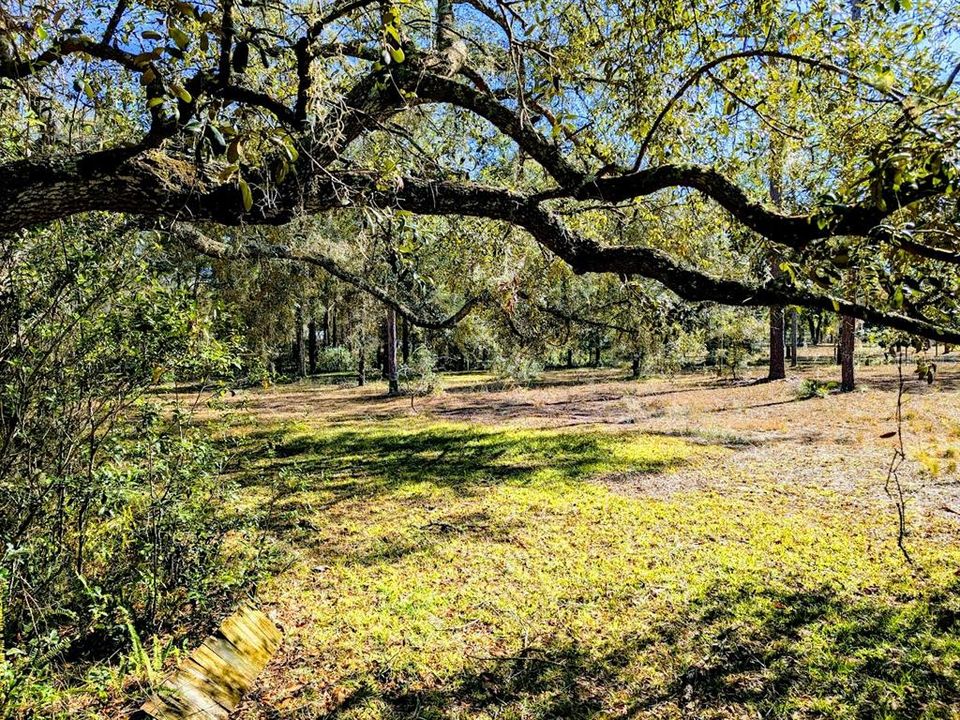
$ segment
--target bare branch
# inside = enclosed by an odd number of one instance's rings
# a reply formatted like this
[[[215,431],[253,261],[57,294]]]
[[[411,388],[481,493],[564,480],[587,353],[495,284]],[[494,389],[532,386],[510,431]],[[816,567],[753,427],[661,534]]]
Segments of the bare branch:
[[[169,235],[179,242],[206,256],[222,259],[271,260],[287,260],[313,265],[368,294],[390,307],[412,324],[427,329],[437,330],[453,327],[477,307],[489,301],[489,294],[483,293],[467,300],[458,310],[446,317],[424,317],[398,299],[360,275],[345,268],[333,259],[318,252],[281,244],[248,242],[231,246],[211,238],[188,223],[177,223]]]

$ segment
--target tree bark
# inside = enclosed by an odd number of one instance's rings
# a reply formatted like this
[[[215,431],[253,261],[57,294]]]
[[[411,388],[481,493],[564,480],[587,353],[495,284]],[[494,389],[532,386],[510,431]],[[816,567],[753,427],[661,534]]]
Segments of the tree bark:
[[[784,310],[782,306],[772,306],[769,312],[769,350],[770,354],[768,376],[768,380],[779,380],[785,378],[785,355],[784,320]]]
[[[306,374],[304,350],[305,349],[304,340],[304,326],[302,314],[302,310],[298,307],[295,313],[295,336],[293,352],[293,356],[295,371],[298,377],[302,378]]]
[[[402,358],[404,365],[409,363],[411,347],[410,346],[410,329],[408,320],[405,316],[401,318],[401,334]]]
[[[359,388],[365,385],[365,334],[363,328],[363,323],[361,318],[359,337],[358,348],[357,380]]]
[[[784,379],[786,375],[785,368],[784,305],[775,305],[770,307],[769,316],[769,357],[768,380],[777,380]],[[782,192],[783,139],[778,134],[772,134],[770,146],[769,169],[769,194],[772,205],[781,210]],[[776,279],[782,274],[776,255],[771,254],[768,258],[772,275]]]
[[[856,319],[849,316],[842,316],[839,341],[839,352],[841,368],[841,391],[846,392],[852,391],[855,387],[854,370],[854,352]]]
[[[798,351],[798,312],[796,308],[790,310],[790,353],[791,367],[797,367],[798,363],[798,359],[797,355]]]
[[[397,333],[396,310],[392,307],[388,307],[386,313],[385,334],[384,373],[388,382],[388,395],[399,395],[397,356]]]
[[[308,326],[308,333],[307,337],[308,343],[308,348],[309,370],[310,375],[314,375],[317,373],[318,359],[318,339],[317,324],[315,318],[311,317]]]

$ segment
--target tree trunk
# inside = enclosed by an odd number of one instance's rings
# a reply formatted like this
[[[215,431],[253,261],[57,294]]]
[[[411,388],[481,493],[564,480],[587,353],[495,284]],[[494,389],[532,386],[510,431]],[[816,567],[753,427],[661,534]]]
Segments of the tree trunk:
[[[310,375],[315,375],[317,371],[318,357],[318,341],[317,324],[315,319],[312,316],[308,324],[308,333],[307,337],[308,345],[309,371]]]
[[[769,319],[769,359],[768,380],[774,380],[785,379],[785,357],[784,306],[770,306]],[[782,198],[782,174],[784,143],[782,138],[776,134],[771,134],[769,168],[769,196],[773,206],[780,209]],[[777,257],[771,254],[768,258],[772,274],[775,278],[782,274]]]
[[[573,362],[573,350],[568,348],[566,358],[566,365],[567,369],[571,369],[574,367]]]
[[[638,379],[640,376],[641,360],[641,353],[634,353],[632,360],[631,369],[631,377],[634,379]]]
[[[305,347],[304,342],[304,325],[302,315],[302,311],[298,308],[295,314],[295,336],[293,352],[294,368],[298,377],[304,377],[306,373],[304,351]]]
[[[769,380],[785,379],[785,367],[784,316],[784,310],[782,306],[772,306],[770,310],[769,337],[769,345],[770,355],[768,376]]]
[[[397,333],[396,310],[392,307],[388,307],[386,312],[385,335],[384,373],[388,382],[388,394],[393,395],[399,394],[397,358]]]
[[[846,392],[852,391],[855,387],[854,372],[854,352],[856,320],[852,317],[842,315],[839,342],[839,350],[841,369],[841,391]]]
[[[795,307],[790,312],[791,325],[790,336],[790,353],[791,367],[797,367],[798,363],[798,359],[797,355],[798,349],[798,313]]]
[[[822,340],[822,326],[823,318],[820,312],[815,313],[811,312],[807,317],[811,340],[811,344],[815,346],[821,344]]]
[[[324,310],[323,323],[323,337],[322,344],[325,349],[331,347],[330,339],[330,309],[328,305]]]
[[[401,333],[402,359],[404,364],[408,364],[409,362],[411,348],[410,345],[410,332],[409,323],[406,317],[402,317],[401,322]]]
[[[360,335],[358,353],[357,378],[358,386],[362,387],[365,383],[365,350],[364,346],[365,340],[363,332],[361,328]]]

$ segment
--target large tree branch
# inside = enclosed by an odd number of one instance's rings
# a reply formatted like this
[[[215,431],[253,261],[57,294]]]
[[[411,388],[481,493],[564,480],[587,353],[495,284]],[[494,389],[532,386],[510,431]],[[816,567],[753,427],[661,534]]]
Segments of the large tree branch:
[[[692,188],[719,203],[738,221],[776,243],[800,249],[812,240],[844,234],[866,235],[887,216],[906,205],[942,191],[947,179],[931,175],[911,189],[895,193],[890,186],[882,192],[880,204],[873,198],[861,202],[814,211],[806,215],[785,215],[751,199],[741,187],[715,169],[691,165],[669,164],[615,177],[593,178],[575,166],[556,144],[546,139],[520,113],[505,106],[493,96],[445,76],[459,68],[437,67],[444,73],[429,70],[436,58],[417,56],[384,78],[374,72],[360,79],[326,119],[327,130],[313,146],[313,151],[302,159],[301,174],[309,175],[335,161],[352,141],[403,109],[426,102],[456,105],[486,119],[549,172],[561,187],[538,195],[538,199],[567,198],[620,202],[676,187]],[[202,74],[196,77],[191,90],[206,92],[234,102],[265,108],[292,129],[304,123],[306,96],[299,97],[293,111],[267,95],[223,82],[223,73],[217,79],[218,84],[208,83]],[[133,68],[143,69],[134,58],[121,50],[76,39],[77,49],[97,52]],[[770,55],[767,51],[747,51],[722,58]],[[780,52],[775,56],[797,58]]]
[[[459,82],[434,74],[414,71],[404,73],[398,80],[402,87],[414,91],[421,101],[451,104],[466,109],[487,120],[540,164],[561,185],[557,189],[540,194],[537,199],[569,198],[618,202],[645,196],[670,188],[683,187],[693,189],[712,199],[733,215],[735,219],[773,242],[798,249],[817,239],[840,235],[867,235],[884,219],[901,208],[942,192],[948,180],[945,175],[930,175],[910,187],[896,191],[888,183],[877,198],[817,210],[804,215],[787,215],[750,198],[740,186],[714,168],[685,164],[668,164],[618,176],[598,178],[589,176],[571,163],[556,144],[548,140],[517,112],[508,108],[491,95]],[[797,58],[780,52],[777,57]]]
[[[148,62],[138,60],[136,56],[106,42],[96,42],[84,36],[69,36],[53,43],[50,47],[33,58],[23,59],[10,58],[5,55],[0,60],[0,79],[24,79],[33,75],[43,69],[69,55],[85,53],[98,59],[115,63],[133,72],[140,73],[150,66]]]
[[[372,206],[410,210],[418,214],[471,216],[506,222],[525,229],[541,244],[567,262],[577,273],[602,272],[642,276],[659,281],[683,298],[744,306],[795,305],[833,311],[947,342],[960,343],[960,331],[916,318],[882,311],[806,290],[772,283],[757,285],[714,277],[705,272],[682,265],[663,252],[649,248],[603,246],[568,229],[559,218],[530,196],[467,182],[446,182],[406,178],[387,189],[375,175],[358,173],[327,174],[301,178],[282,186],[283,193],[256,192],[253,212],[245,212],[242,197],[232,184],[215,185],[197,175],[194,165],[158,154],[141,154],[134,150],[111,150],[69,160],[25,161],[0,168],[0,196],[9,200],[0,205],[0,233],[86,211],[104,210],[170,218],[207,220],[227,225],[256,224],[283,224],[299,216],[325,212],[346,206]]]
[[[857,303],[774,281],[761,285],[716,277],[703,271],[681,264],[662,251],[640,247],[605,246],[569,230],[559,218],[525,196],[496,189],[476,186],[469,189],[462,184],[420,183],[410,180],[392,199],[396,206],[422,214],[471,215],[505,221],[524,228],[540,243],[569,264],[578,273],[612,273],[642,276],[659,282],[686,300],[715,302],[727,305],[761,307],[776,305],[793,305],[835,312],[918,335],[951,343],[960,343],[960,329],[938,325],[925,319],[884,311]],[[379,203],[387,198],[371,198]]]
[[[751,199],[744,190],[726,176],[713,168],[682,164],[667,164],[618,177],[602,178],[578,188],[573,194],[577,199],[593,199],[608,202],[619,202],[649,195],[666,189],[682,187],[693,189],[712,199],[729,212],[736,220],[775,243],[799,249],[814,240],[841,235],[868,235],[887,217],[910,204],[941,193],[948,181],[944,175],[931,175],[921,180],[912,188],[905,188],[898,192],[887,186],[881,193],[882,204],[871,198],[858,202],[815,210],[805,215],[787,215]]]
[[[576,189],[584,184],[587,176],[567,159],[558,146],[543,136],[519,113],[508,108],[493,97],[463,83],[431,73],[413,73],[403,78],[403,82],[413,90],[422,101],[451,104],[468,110],[490,122],[502,133],[516,142],[518,146],[538,162],[564,188]]]

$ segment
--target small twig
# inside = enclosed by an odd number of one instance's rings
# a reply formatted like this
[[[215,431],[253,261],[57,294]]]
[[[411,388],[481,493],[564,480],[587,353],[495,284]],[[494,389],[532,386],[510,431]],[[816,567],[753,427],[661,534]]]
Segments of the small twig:
[[[887,495],[894,504],[897,511],[898,521],[898,529],[897,544],[900,551],[907,562],[913,566],[914,562],[905,546],[906,530],[905,501],[904,495],[898,472],[900,467],[906,458],[903,437],[902,403],[905,385],[903,373],[903,350],[898,348],[898,390],[896,412],[898,444],[894,451],[888,470],[884,488]]]

